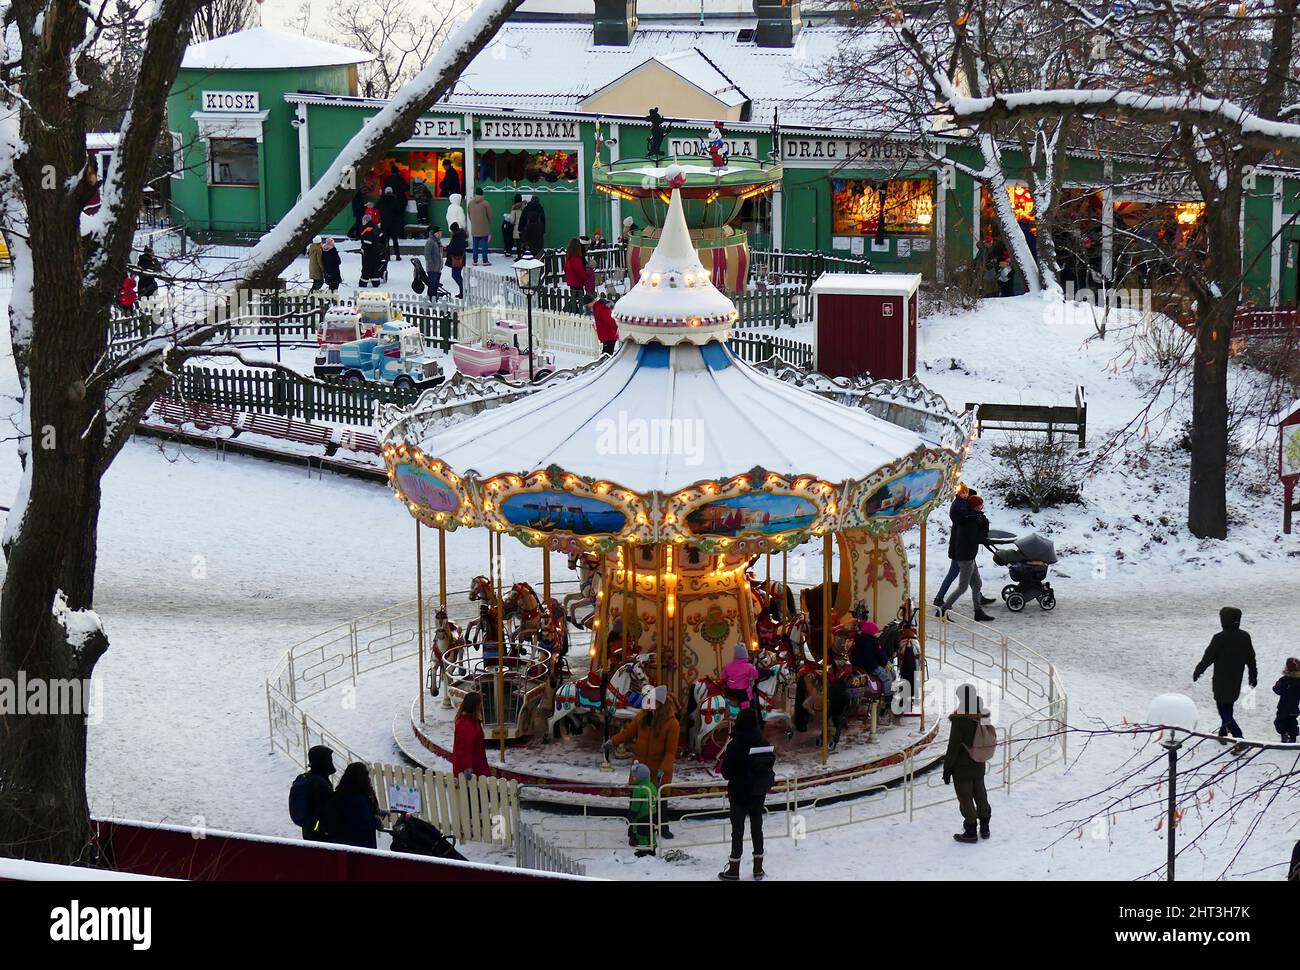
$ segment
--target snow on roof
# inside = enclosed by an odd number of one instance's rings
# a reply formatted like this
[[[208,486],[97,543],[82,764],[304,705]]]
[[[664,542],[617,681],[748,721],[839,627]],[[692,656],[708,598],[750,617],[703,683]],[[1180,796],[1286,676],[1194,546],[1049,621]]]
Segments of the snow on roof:
[[[187,69],[214,70],[228,69],[251,70],[286,69],[356,64],[372,61],[374,56],[362,51],[296,34],[282,32],[259,26],[188,47],[180,67]]]
[[[922,278],[920,274],[888,273],[876,273],[874,274],[825,274],[813,283],[810,291],[814,293],[839,294],[909,295],[918,289]]]
[[[418,444],[423,452],[458,470],[473,470],[480,478],[555,466],[583,476],[611,481],[641,494],[675,491],[702,480],[723,480],[759,467],[785,475],[811,474],[834,483],[860,479],[931,444],[919,435],[858,408],[845,406],[761,372],[736,358],[724,343],[661,345],[626,342],[605,365],[533,394],[519,402],[485,411],[454,425],[429,432]],[[691,428],[693,447],[629,449],[608,447],[607,430],[631,419],[655,422],[651,427]]]
[[[884,90],[879,103],[864,101],[853,106],[849,116],[835,104],[836,92],[819,70],[847,45],[885,43],[887,31],[865,34],[831,23],[804,26],[792,48],[766,48],[739,41],[737,25],[640,25],[628,46],[594,45],[591,25],[570,23],[506,22],[496,37],[464,71],[449,101],[460,104],[494,104],[520,109],[580,111],[583,100],[653,57],[689,56],[665,62],[684,76],[700,69],[694,65],[708,63],[712,78],[720,75],[751,100],[751,121],[769,125],[776,109],[783,123],[817,126],[832,118],[840,124],[873,129],[896,123]]]

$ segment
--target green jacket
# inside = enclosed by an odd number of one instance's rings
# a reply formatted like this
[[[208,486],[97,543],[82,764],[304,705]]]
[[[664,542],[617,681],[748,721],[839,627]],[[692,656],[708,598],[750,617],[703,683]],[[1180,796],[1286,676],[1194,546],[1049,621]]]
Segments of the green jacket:
[[[950,716],[950,732],[948,746],[943,762],[943,773],[956,780],[969,780],[985,776],[986,763],[973,761],[967,748],[974,743],[977,726],[981,719],[980,715],[959,713],[955,713]]]
[[[653,782],[649,779],[633,783],[631,790],[629,805],[630,814],[635,821],[648,821],[657,801],[657,790]]]

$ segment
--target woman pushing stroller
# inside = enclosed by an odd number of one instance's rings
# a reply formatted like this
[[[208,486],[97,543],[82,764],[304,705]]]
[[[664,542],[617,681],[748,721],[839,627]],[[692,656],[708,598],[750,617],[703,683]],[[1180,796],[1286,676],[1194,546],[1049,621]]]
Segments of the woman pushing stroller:
[[[972,492],[966,499],[964,512],[953,514],[952,558],[958,565],[958,580],[956,588],[952,589],[939,609],[939,615],[945,618],[947,613],[969,588],[972,596],[973,616],[976,621],[990,621],[994,618],[983,609],[982,584],[976,560],[980,547],[987,541],[989,533],[989,522],[983,511],[983,498]]]

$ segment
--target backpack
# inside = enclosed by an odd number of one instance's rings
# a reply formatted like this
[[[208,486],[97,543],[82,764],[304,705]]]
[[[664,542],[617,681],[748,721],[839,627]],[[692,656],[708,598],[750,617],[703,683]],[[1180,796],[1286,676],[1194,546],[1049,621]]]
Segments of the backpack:
[[[977,763],[985,763],[991,760],[995,753],[998,745],[996,729],[991,723],[981,720],[976,726],[975,733],[971,744],[964,747],[972,760]]]
[[[757,799],[764,799],[771,790],[775,783],[774,767],[775,763],[774,747],[770,745],[752,747],[749,752],[747,785],[751,796]]]
[[[317,820],[311,816],[310,808],[312,785],[312,773],[308,771],[301,774],[292,783],[289,795],[289,812],[292,822],[302,828],[310,828]]]

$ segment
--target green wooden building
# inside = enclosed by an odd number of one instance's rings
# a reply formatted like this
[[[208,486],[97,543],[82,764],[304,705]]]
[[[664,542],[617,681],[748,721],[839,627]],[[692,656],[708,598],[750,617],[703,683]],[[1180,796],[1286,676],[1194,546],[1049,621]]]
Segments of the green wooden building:
[[[444,226],[450,196],[482,189],[494,212],[492,247],[502,246],[500,216],[518,196],[538,196],[547,214],[546,245],[562,246],[574,235],[616,238],[629,206],[594,188],[592,164],[647,155],[650,107],[670,119],[665,154],[694,160],[705,154],[710,127],[720,124],[732,155],[781,161],[785,175],[775,191],[747,200],[738,217],[753,247],[867,256],[881,270],[917,272],[932,280],[951,279],[969,265],[992,226],[988,194],[967,176],[935,156],[982,168],[975,145],[957,138],[928,137],[924,144],[880,133],[872,119],[888,106],[863,105],[855,118],[820,100],[807,72],[844,41],[844,29],[831,18],[801,15],[799,2],[771,8],[759,2],[749,17],[735,12],[702,18],[638,13],[636,0],[594,1],[585,17],[572,14],[576,0],[530,0],[465,72],[454,91],[418,122],[411,134],[363,179],[363,190],[373,195],[394,166],[408,181],[423,180],[435,197],[428,220]],[[254,234],[275,224],[385,102],[366,96],[357,74],[369,55],[335,45],[260,28],[190,47],[168,104],[175,156],[171,196],[175,217],[198,234]],[[1064,180],[1070,227],[1095,273],[1121,280],[1132,253],[1156,231],[1172,246],[1190,244],[1200,210],[1194,190],[1163,173],[1156,160],[1079,151],[1069,156]],[[1259,303],[1296,302],[1300,256],[1300,171],[1270,167],[1257,172],[1243,209],[1246,297]],[[1022,185],[1015,185],[1011,201],[1028,226],[1033,224],[1032,203]],[[346,210],[328,228],[342,235],[353,221]],[[1005,155],[1014,182],[1017,154],[1010,148]]]

